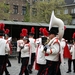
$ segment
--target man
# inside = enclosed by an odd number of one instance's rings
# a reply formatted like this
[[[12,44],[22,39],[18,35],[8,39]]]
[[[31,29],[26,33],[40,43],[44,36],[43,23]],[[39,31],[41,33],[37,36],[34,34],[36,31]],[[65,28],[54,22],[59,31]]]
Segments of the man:
[[[2,22],[0,25],[0,75],[3,75],[3,73],[5,70],[6,63],[5,58],[5,53],[6,51],[10,51],[9,45],[3,37],[4,35],[4,24]]]
[[[75,37],[73,40],[73,44],[70,51],[72,56],[72,61],[70,62],[73,62],[73,71],[75,74]],[[69,70],[68,74],[70,72]],[[70,69],[71,71],[71,66]]]
[[[73,44],[71,45],[70,52],[72,56],[72,59],[69,59],[68,62],[68,69],[67,73],[70,73],[71,71],[71,66],[73,61],[73,71],[75,74],[75,32],[74,32],[72,37],[73,39]]]
[[[38,66],[39,66],[37,75],[41,75],[44,71],[45,65],[46,65],[45,52],[43,51],[45,43],[46,43],[47,39],[47,37],[43,36],[41,38],[41,44],[39,44],[37,49],[36,52],[36,62]]]
[[[9,41],[9,29],[7,29],[5,30],[5,34],[4,38],[9,45],[9,48],[11,43],[11,38]],[[8,67],[12,66],[11,65],[11,64],[8,57],[9,55],[9,51],[7,51],[5,52],[6,56],[5,54],[6,60],[6,66],[8,63]],[[8,69],[7,71],[7,67],[5,67],[5,75],[10,75]],[[10,49],[11,51],[11,48]]]
[[[61,53],[60,51],[61,55],[61,59],[62,61],[61,65],[64,66],[64,62],[65,64],[64,59],[67,58],[71,59],[71,56],[68,45],[65,39],[63,38],[62,38],[60,43],[61,45]]]
[[[32,70],[35,59],[36,47],[36,40],[34,39],[34,35],[31,31],[29,34],[30,47],[30,56],[28,68],[29,73],[32,73]]]
[[[29,59],[30,53],[30,49],[29,38],[25,36],[23,39],[24,42],[23,47],[21,50],[21,57],[22,61],[21,59],[22,63],[19,75],[23,75],[24,72],[26,74],[24,75],[29,75],[27,66],[28,66]]]
[[[52,29],[49,33],[49,37],[50,41],[48,44],[48,46],[45,46],[44,50],[48,55],[44,58],[46,58],[46,66],[44,75],[61,75],[60,71],[58,70],[60,70],[59,67],[60,67],[59,64],[59,57],[60,47],[60,43],[58,38],[56,37],[57,33],[53,30]],[[58,68],[57,69],[57,67],[58,67]]]
[[[22,33],[20,33],[20,38],[21,39],[17,40],[17,46],[18,58],[18,63],[22,62],[21,61],[21,55],[20,44],[24,43],[23,42],[23,37],[24,37]]]
[[[22,46],[24,42],[23,40],[24,36],[27,36],[27,32],[28,32],[26,28],[22,28],[20,35],[20,39],[17,41],[17,52],[19,53],[18,58],[18,63],[20,63],[21,59],[21,49],[24,47]]]

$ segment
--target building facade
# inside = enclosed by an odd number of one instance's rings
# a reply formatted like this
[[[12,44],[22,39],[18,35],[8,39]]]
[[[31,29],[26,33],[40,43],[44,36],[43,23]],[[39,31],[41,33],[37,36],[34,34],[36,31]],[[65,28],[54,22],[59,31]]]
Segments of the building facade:
[[[65,0],[66,6],[65,4],[66,9],[65,10],[65,14],[69,14],[72,15],[72,20],[71,24],[74,25],[75,25],[75,0]]]
[[[4,3],[4,4],[9,5],[9,12],[8,12],[10,16],[9,15],[9,20],[14,21],[24,21],[24,16],[26,12],[26,0],[0,0],[1,1],[5,2]],[[3,18],[3,20],[7,20],[7,18]]]
[[[10,9],[9,7],[9,12],[6,13],[9,13],[9,20],[12,21],[19,21],[23,22],[25,17],[23,16],[26,14],[27,2],[29,5],[29,12],[30,10],[29,16],[30,14],[30,18],[31,20],[31,16],[32,14],[37,15],[35,13],[36,11],[32,6],[35,2],[40,1],[51,1],[49,0],[0,0],[1,1],[2,1],[7,5],[9,5]],[[65,14],[69,14],[72,15],[72,20],[71,24],[74,25],[75,23],[75,0],[65,0],[66,5],[65,6],[66,8],[64,12]],[[3,17],[3,20],[7,20],[7,18]]]

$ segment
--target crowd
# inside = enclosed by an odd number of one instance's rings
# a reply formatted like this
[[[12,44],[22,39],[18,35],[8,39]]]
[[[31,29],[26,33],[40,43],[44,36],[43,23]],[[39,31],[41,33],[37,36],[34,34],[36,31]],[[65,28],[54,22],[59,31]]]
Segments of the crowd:
[[[35,33],[35,29],[33,26],[31,29],[31,33],[30,31],[28,35],[28,30],[25,28],[22,29],[20,34],[20,38],[21,39],[17,40],[17,44],[18,60],[18,64],[21,63],[21,67],[20,70],[19,75],[24,75],[22,74],[28,75],[32,73],[33,73],[32,70],[33,68],[38,71],[37,75],[61,75],[61,72],[60,65],[64,65],[64,59],[66,58],[68,59],[67,63],[68,61],[68,69],[67,73],[70,73],[71,71],[71,62],[73,62],[73,69],[75,74],[75,33],[73,33],[72,42],[73,43],[68,44],[65,38],[61,38],[61,40],[59,40],[58,33],[54,30],[52,29],[49,31],[48,32],[46,28],[40,28],[39,31],[39,36],[36,40],[34,37]],[[2,23],[0,23],[0,75],[4,75],[3,74],[5,71],[5,75],[10,75],[8,70],[7,69],[7,63],[9,62],[10,67],[11,65],[11,64],[8,58],[8,55],[11,54],[11,40],[8,36],[7,34],[9,34],[9,30],[8,29],[4,29],[4,24]]]

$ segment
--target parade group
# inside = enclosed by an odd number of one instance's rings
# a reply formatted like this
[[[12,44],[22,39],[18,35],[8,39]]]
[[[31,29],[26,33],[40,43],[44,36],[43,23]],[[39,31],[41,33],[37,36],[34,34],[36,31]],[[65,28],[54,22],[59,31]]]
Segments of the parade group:
[[[73,71],[75,74],[75,32],[73,33],[71,34],[73,34],[72,39],[73,39],[71,43],[68,44],[68,40],[67,42],[66,39],[62,37],[60,41],[59,38],[59,37],[57,32],[51,28],[49,32],[46,28],[44,28],[40,27],[38,32],[39,34],[39,36],[36,40],[34,37],[35,33],[35,29],[33,26],[31,29],[31,33],[30,31],[28,35],[28,30],[26,28],[22,28],[21,33],[18,34],[20,34],[20,38],[21,39],[17,40],[17,51],[19,54],[18,63],[21,63],[21,67],[20,70],[19,75],[24,75],[22,74],[28,75],[32,73],[33,73],[32,69],[38,70],[38,71],[37,75],[61,75],[61,72],[60,65],[64,65],[64,59],[68,59],[68,69],[67,73],[70,73],[72,71],[71,68],[71,62],[73,62]],[[0,23],[0,75],[4,75],[3,74],[5,71],[5,75],[11,75],[7,69],[8,55],[11,54],[11,39],[8,35],[10,30],[8,29],[4,29],[5,25],[4,23]],[[21,61],[20,58],[20,54],[21,56]],[[64,30],[65,32],[65,29]]]

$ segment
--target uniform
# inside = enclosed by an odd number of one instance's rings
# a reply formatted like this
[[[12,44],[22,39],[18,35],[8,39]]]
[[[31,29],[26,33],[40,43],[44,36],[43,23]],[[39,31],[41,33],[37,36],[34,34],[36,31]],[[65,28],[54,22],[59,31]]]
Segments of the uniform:
[[[42,44],[41,43],[41,38],[37,38],[36,41],[36,45]]]
[[[36,55],[37,55],[36,62],[39,66],[39,69],[37,75],[41,75],[43,73],[41,72],[45,72],[43,70],[46,64],[45,54],[44,50],[43,52],[44,47],[41,43],[38,47]]]
[[[66,73],[72,72],[71,71],[71,65],[72,59],[69,58],[68,61],[68,71]],[[72,44],[73,44],[71,40],[69,44],[68,42],[68,46],[69,50],[71,50]],[[72,55],[71,54],[71,56],[72,56]]]
[[[62,61],[61,65],[64,65],[64,58],[68,58],[71,59],[71,55],[68,47],[68,44],[67,44],[65,39],[63,37],[60,44],[61,44],[61,53],[60,51],[61,55],[61,61]]]
[[[73,70],[75,74],[75,44],[74,42],[73,46],[72,46],[70,51],[72,56],[73,66]],[[71,71],[71,66],[70,69]]]
[[[75,74],[75,31],[72,36],[73,42],[73,43],[70,49],[70,52],[72,56],[72,59],[68,61],[68,69],[67,73],[71,72],[71,62],[73,62],[73,71]]]
[[[3,75],[3,73],[5,70],[6,63],[5,58],[5,53],[7,50],[7,53],[10,49],[8,44],[4,38],[3,39],[4,33],[4,26],[6,26],[2,23],[0,23],[0,75]]]
[[[11,64],[8,58],[8,57],[10,50],[9,51],[5,51],[6,56],[5,54],[6,62],[6,66],[8,63],[8,66],[11,66]],[[7,66],[5,69],[5,73],[6,75],[10,75],[7,69]],[[8,40],[8,38],[6,41],[10,49],[9,43],[10,43]]]
[[[46,53],[50,54],[44,58],[46,58],[46,62],[45,73],[42,75],[58,75],[57,72],[58,74],[59,66],[59,57],[60,47],[60,43],[57,37],[53,37],[55,38],[52,38],[48,44],[49,47],[47,48]],[[58,67],[58,68],[57,69],[57,67]]]
[[[5,59],[5,51],[10,51],[9,45],[7,43],[5,39],[1,38],[0,39],[0,75],[2,75],[4,70],[6,69],[4,67],[6,66]],[[2,69],[2,67],[3,67],[3,68]]]
[[[22,62],[21,69],[19,75],[23,75],[24,72],[26,74],[24,75],[29,75],[27,67],[28,65],[30,53],[30,44],[28,43],[24,44],[26,43],[23,44],[24,48],[21,49],[21,56]]]
[[[61,65],[64,65],[64,55],[63,57],[64,53],[64,48],[66,45],[65,39],[63,37],[60,43],[61,45],[61,53],[60,51],[61,55],[61,63],[62,61]]]
[[[18,63],[22,62],[21,61],[20,58],[21,60],[21,54],[20,49],[20,45],[23,44],[23,39],[21,39],[17,41],[17,52],[19,53],[18,58]]]
[[[28,68],[29,72],[32,73],[32,70],[35,59],[36,47],[36,40],[33,38],[29,38],[30,44],[30,56]]]

